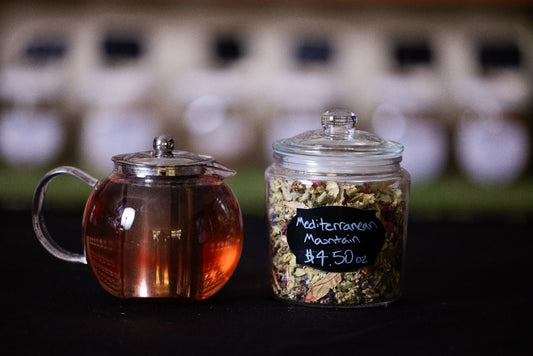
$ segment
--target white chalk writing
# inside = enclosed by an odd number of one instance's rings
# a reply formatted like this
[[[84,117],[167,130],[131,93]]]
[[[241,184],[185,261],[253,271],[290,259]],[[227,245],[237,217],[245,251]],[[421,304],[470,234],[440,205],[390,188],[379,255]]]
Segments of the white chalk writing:
[[[318,219],[304,220],[304,217],[297,217],[296,226],[303,226],[304,229],[312,230],[317,229],[330,232],[337,231],[367,231],[378,228],[377,222],[371,221],[366,221],[368,222],[360,221],[348,223],[343,221],[337,222],[328,222],[323,220],[323,218]]]

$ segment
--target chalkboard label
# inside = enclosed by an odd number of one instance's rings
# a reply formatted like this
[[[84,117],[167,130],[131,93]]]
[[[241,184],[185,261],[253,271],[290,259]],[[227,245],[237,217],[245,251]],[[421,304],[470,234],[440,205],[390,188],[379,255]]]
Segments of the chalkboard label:
[[[297,209],[297,214],[290,222],[287,228],[287,238],[289,246],[296,257],[297,264],[306,265],[321,270],[331,272],[346,272],[355,271],[362,267],[373,265],[376,258],[383,246],[385,238],[384,226],[377,217],[375,210],[362,210],[350,207],[333,206],[305,209]]]

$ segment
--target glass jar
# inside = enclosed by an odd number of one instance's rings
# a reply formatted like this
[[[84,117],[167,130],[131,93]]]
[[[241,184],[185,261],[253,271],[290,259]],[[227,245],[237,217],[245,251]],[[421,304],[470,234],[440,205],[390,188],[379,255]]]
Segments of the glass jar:
[[[409,173],[400,166],[403,148],[401,144],[385,140],[370,133],[356,129],[356,117],[354,113],[333,109],[322,114],[322,130],[308,131],[294,137],[277,141],[273,145],[275,162],[265,171],[271,255],[271,285],[274,296],[285,301],[310,305],[341,307],[355,307],[385,305],[397,300],[401,295],[407,224],[410,181]]]

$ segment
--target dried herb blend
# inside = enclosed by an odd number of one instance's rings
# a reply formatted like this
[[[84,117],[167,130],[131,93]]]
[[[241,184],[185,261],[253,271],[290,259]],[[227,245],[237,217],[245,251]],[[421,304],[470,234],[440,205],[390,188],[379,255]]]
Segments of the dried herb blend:
[[[352,113],[337,112],[325,112],[322,119],[332,118],[333,128],[324,123],[324,132],[308,132],[296,137],[274,144],[276,162],[266,170],[267,196],[267,210],[270,227],[270,241],[272,264],[271,284],[274,295],[283,300],[299,303],[338,306],[365,306],[386,304],[399,298],[401,294],[402,268],[404,255],[409,182],[409,174],[398,165],[401,158],[401,145],[373,139],[368,143],[370,136],[366,133],[353,130],[356,118]],[[358,140],[351,140],[356,136],[365,138],[366,147]],[[311,153],[309,147],[319,146],[317,154]],[[326,138],[328,146],[321,142],[321,134]],[[357,150],[352,149],[355,141]]]
[[[396,182],[384,182],[366,183],[359,185],[330,181],[295,180],[290,178],[281,177],[270,179],[268,197],[270,228],[270,238],[272,258],[272,287],[276,296],[298,302],[326,304],[364,304],[381,303],[397,299],[401,293],[401,275],[404,244],[404,214],[406,206],[401,189],[394,187]],[[347,272],[330,272],[320,268],[298,263],[295,255],[289,244],[287,237],[288,224],[297,216],[297,209],[305,209],[334,206],[350,207],[373,213],[383,226],[385,239],[373,264]],[[354,256],[343,253],[336,254],[320,249],[323,245],[318,245],[316,250],[309,251],[313,256],[308,255],[309,259],[334,261],[341,264]],[[346,251],[336,244],[333,251]]]

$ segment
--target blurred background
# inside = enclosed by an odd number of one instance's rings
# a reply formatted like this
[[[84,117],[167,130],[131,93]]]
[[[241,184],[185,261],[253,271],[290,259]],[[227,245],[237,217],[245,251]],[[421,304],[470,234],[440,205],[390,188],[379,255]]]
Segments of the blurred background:
[[[359,128],[405,144],[404,165],[413,175],[410,214],[421,219],[443,219],[498,218],[524,220],[533,216],[532,100],[533,62],[533,1],[529,0],[399,0],[189,1],[185,0],[59,1],[3,1],[0,6],[0,209],[30,209],[34,187],[45,172],[58,165],[75,165],[102,179],[112,170],[111,155],[151,149],[153,137],[166,132],[174,136],[177,148],[210,155],[239,172],[227,181],[236,193],[245,215],[263,216],[265,209],[263,172],[271,161],[271,144],[275,140],[320,127],[320,113],[335,106],[353,110],[359,116]],[[47,203],[58,209],[82,209],[91,189],[72,177],[61,177],[51,185]]]

